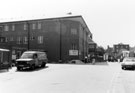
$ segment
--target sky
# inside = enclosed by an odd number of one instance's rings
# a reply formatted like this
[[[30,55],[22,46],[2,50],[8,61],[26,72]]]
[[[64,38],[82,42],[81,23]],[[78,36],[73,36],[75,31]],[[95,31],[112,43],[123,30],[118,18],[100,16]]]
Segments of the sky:
[[[93,35],[93,39],[99,46],[103,46],[105,48],[109,45],[111,48],[115,44],[121,43],[128,44],[132,47],[135,46],[135,0],[0,0],[0,22],[11,20],[13,20],[17,21],[18,20],[42,18],[48,18],[59,17],[70,16],[66,14],[72,11],[72,16],[81,15],[84,19],[87,24],[88,27]]]

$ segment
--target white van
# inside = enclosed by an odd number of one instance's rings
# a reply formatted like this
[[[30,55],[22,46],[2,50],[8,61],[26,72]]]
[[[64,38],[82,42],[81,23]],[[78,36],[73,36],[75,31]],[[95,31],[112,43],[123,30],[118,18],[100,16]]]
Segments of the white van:
[[[16,60],[16,64],[17,70],[23,70],[21,69],[26,68],[35,69],[35,67],[45,67],[47,62],[48,62],[47,56],[45,52],[35,51],[27,51],[25,52],[24,52],[20,58]]]

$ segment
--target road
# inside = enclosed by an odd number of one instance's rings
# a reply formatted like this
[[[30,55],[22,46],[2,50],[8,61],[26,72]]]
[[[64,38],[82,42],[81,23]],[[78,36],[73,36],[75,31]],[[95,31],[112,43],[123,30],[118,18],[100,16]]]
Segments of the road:
[[[16,71],[16,68],[13,68],[7,72],[5,71],[1,71],[0,74],[0,93],[134,93],[135,89],[135,71],[129,70],[121,70],[120,63],[104,63],[102,64],[97,64],[93,65],[87,64],[88,65],[82,64],[83,65],[75,64],[47,64],[47,67],[43,69],[37,69],[33,71],[26,70],[22,71]]]

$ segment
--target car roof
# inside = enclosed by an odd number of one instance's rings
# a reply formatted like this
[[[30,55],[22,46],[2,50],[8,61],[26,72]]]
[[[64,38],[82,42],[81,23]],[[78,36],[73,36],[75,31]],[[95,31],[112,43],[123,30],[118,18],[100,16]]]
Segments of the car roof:
[[[135,59],[135,57],[125,57],[127,58],[123,58],[126,59]]]
[[[126,62],[129,61],[127,62],[131,61],[135,61],[135,57],[127,57],[125,58],[124,58],[123,62]]]

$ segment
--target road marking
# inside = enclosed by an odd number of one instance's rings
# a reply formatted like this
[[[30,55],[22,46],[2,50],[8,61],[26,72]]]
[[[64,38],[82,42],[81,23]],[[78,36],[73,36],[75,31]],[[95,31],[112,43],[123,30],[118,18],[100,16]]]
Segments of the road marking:
[[[115,89],[116,85],[115,87],[118,77],[120,76],[120,72],[122,71],[119,71],[115,73],[112,78],[110,83],[109,90],[108,88],[107,93],[115,93],[117,91]]]

